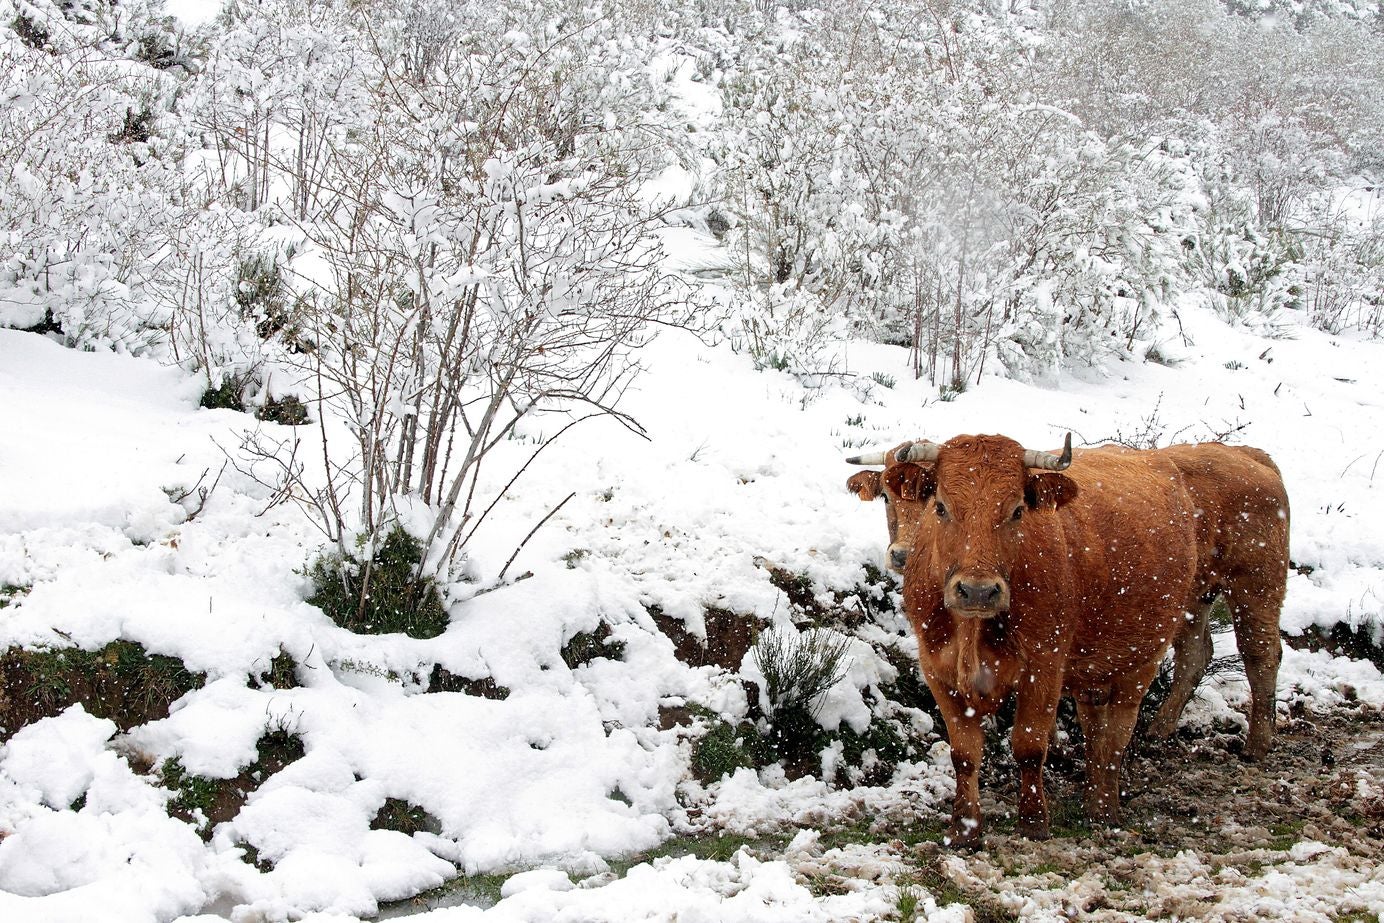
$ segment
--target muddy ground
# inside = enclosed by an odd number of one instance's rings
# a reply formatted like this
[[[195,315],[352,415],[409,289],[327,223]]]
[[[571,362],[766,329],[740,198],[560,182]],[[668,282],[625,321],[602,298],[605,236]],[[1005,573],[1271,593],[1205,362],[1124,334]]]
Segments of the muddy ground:
[[[1080,815],[1080,767],[1057,760],[1048,773],[1054,837],[1041,843],[1012,834],[1013,776],[1002,766],[990,773],[983,790],[988,827],[985,849],[969,854],[946,850],[937,841],[944,819],[933,815],[871,818],[855,830],[824,834],[819,854],[797,865],[817,890],[852,889],[863,876],[900,887],[899,919],[922,918],[942,904],[953,914],[979,921],[1030,919],[1322,920],[1337,923],[1384,918],[1384,715],[1363,710],[1342,710],[1324,715],[1300,716],[1280,725],[1273,750],[1263,764],[1244,763],[1238,756],[1238,735],[1187,733],[1163,745],[1138,749],[1127,764],[1124,829],[1091,831]]]

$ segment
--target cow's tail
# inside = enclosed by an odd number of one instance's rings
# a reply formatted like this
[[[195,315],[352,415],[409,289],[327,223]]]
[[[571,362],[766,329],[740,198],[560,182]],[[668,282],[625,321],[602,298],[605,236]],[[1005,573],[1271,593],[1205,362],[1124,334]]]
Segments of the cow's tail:
[[[991,667],[984,662],[981,653],[981,642],[985,619],[971,617],[957,619],[957,670],[958,688],[965,690],[972,690],[983,697],[988,697],[994,690],[995,676]]]

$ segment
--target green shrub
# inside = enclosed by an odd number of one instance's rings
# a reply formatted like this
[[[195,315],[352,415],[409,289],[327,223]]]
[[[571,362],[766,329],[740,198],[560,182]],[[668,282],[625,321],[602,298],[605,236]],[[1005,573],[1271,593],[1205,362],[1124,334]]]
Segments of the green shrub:
[[[848,637],[826,629],[814,628],[796,637],[775,629],[764,631],[756,642],[753,655],[764,678],[771,713],[801,711],[811,718],[815,717],[827,692],[845,675],[846,657],[851,642]]]
[[[626,646],[624,642],[611,640],[612,633],[608,625],[602,621],[594,631],[577,633],[562,647],[560,654],[564,662],[571,670],[600,658],[619,660],[623,658]]]
[[[757,768],[775,760],[775,754],[765,739],[761,737],[753,724],[745,720],[735,725],[723,719],[716,719],[706,733],[694,744],[691,765],[694,776],[705,784],[716,781],[740,768]]]
[[[251,673],[250,678],[250,685],[255,688],[263,688],[268,687],[283,690],[301,687],[297,679],[297,664],[291,654],[281,648],[278,654],[273,657],[266,666]]]
[[[360,634],[383,634],[401,632],[420,639],[436,637],[446,629],[448,620],[440,592],[432,578],[415,576],[422,554],[420,543],[400,527],[395,526],[384,538],[372,557],[366,559],[351,555],[325,554],[309,565],[308,575],[315,588],[307,602],[318,607],[339,626]]]
[[[401,799],[391,797],[386,800],[371,822],[370,828],[395,831],[409,835],[420,832],[438,833],[442,830],[440,822],[422,807]]]
[[[309,416],[306,407],[299,398],[292,395],[287,395],[281,398],[268,398],[256,413],[257,418],[263,421],[293,426],[303,425],[309,422]]]
[[[207,409],[225,409],[241,412],[245,410],[243,395],[252,377],[247,374],[225,373],[220,384],[214,387],[209,383],[200,400],[200,407]]]

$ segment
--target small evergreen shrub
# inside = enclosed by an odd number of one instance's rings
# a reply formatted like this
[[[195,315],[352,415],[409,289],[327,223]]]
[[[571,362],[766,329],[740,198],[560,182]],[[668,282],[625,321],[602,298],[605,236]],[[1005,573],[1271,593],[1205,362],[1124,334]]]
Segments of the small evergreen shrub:
[[[753,656],[764,677],[771,714],[799,710],[814,719],[825,695],[845,674],[847,653],[851,643],[850,638],[828,629],[814,628],[796,637],[775,629],[763,632],[755,644]]]
[[[254,323],[257,335],[263,340],[277,339],[292,353],[307,352],[312,348],[304,327],[303,318],[312,305],[305,297],[295,297],[286,282],[279,264],[269,254],[255,254],[244,260],[239,267],[235,299],[238,310],[243,319]]]
[[[384,538],[371,559],[331,553],[322,555],[309,566],[308,575],[315,588],[306,601],[318,607],[339,626],[360,634],[383,634],[399,632],[421,639],[436,637],[447,628],[448,618],[439,589],[430,577],[414,577],[422,556],[420,543],[400,527],[395,526]]]
[[[283,690],[301,687],[296,674],[297,664],[291,654],[281,649],[279,653],[273,657],[267,665],[250,676],[250,685],[255,688],[271,688]]]
[[[391,797],[386,800],[371,822],[370,829],[395,831],[411,836],[417,832],[441,833],[441,822],[423,808],[405,800]]]
[[[22,42],[31,48],[42,51],[50,48],[51,36],[47,27],[24,13],[19,13],[10,23],[11,27]]]
[[[735,725],[723,719],[717,719],[703,736],[694,743],[691,766],[694,777],[704,784],[714,782],[740,768],[757,768],[773,761],[774,754],[766,739],[760,736],[754,725],[746,720]]]
[[[791,776],[805,775],[817,770],[817,755],[832,741],[832,735],[817,723],[816,718],[825,695],[845,674],[850,638],[828,629],[814,628],[798,636],[774,629],[763,632],[757,640],[752,654],[765,680],[769,726],[768,742]]]
[[[294,426],[308,424],[309,418],[306,406],[296,397],[292,395],[287,395],[281,398],[273,398],[267,399],[256,413],[257,418],[262,421]]]
[[[155,118],[153,112],[146,106],[137,111],[127,106],[121,130],[108,137],[113,144],[147,143],[151,140]]]
[[[426,692],[431,693],[447,692],[452,693],[460,693],[498,701],[506,700],[512,692],[509,688],[499,684],[491,677],[471,678],[454,674],[440,664],[434,664],[429,676]]]
[[[623,658],[626,646],[624,642],[611,640],[612,633],[608,625],[601,623],[594,631],[577,633],[562,647],[560,654],[565,664],[572,670],[599,658],[618,660]]]
[[[241,412],[245,411],[243,395],[251,379],[250,374],[225,373],[220,384],[214,387],[209,383],[200,400],[200,407],[207,409],[225,409]]]
[[[967,390],[967,382],[964,380],[957,380],[949,384],[943,384],[939,386],[939,400],[943,402],[952,402],[961,394]]]

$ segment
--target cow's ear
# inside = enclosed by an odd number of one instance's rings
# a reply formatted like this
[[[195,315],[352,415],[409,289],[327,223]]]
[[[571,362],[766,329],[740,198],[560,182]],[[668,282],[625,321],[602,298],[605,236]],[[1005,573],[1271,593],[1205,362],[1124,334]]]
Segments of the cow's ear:
[[[881,472],[867,470],[858,472],[850,477],[847,482],[847,489],[851,492],[857,494],[862,501],[871,501],[877,498],[881,492]]]
[[[885,470],[882,477],[883,484],[904,501],[924,501],[935,492],[936,485],[933,467],[926,467],[911,463],[894,464]]]
[[[1032,510],[1054,510],[1060,508],[1075,499],[1078,493],[1078,487],[1075,481],[1065,475],[1058,473],[1031,474],[1027,480],[1024,493],[1026,505]]]

